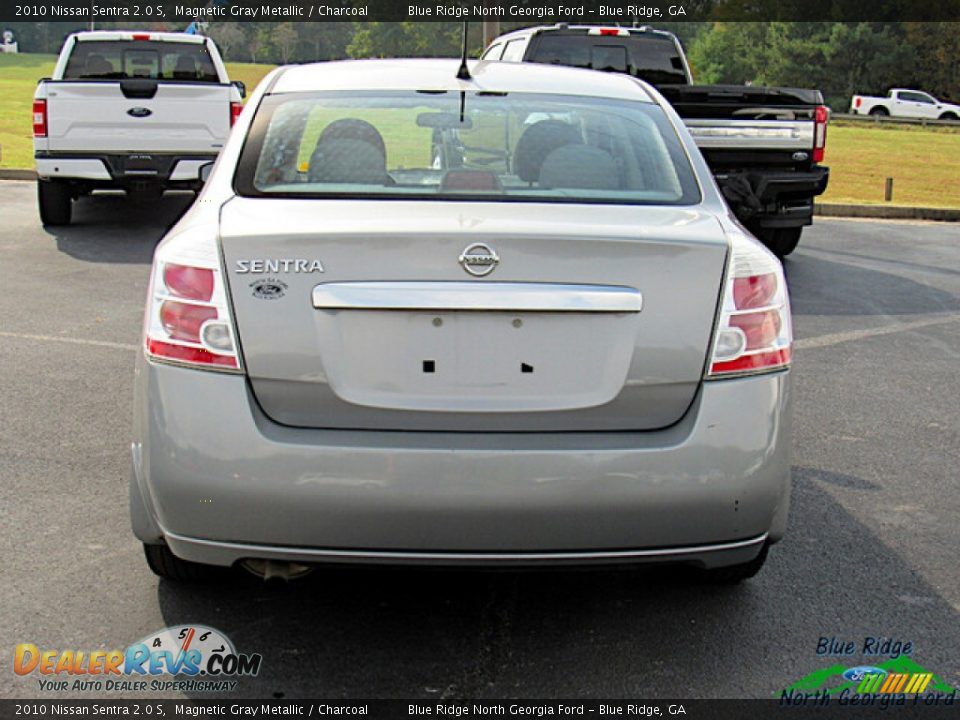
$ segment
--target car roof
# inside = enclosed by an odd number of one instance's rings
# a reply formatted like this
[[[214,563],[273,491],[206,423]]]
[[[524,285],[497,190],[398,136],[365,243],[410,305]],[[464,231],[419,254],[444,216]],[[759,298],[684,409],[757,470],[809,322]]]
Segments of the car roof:
[[[460,59],[410,59],[352,60],[289,66],[280,74],[270,92],[281,93],[357,90],[408,90],[514,92],[572,95],[654,102],[644,83],[620,73],[604,73],[576,68],[532,63],[506,63],[494,61],[473,61],[469,63],[471,79],[463,82],[456,77]]]
[[[174,42],[182,42],[200,44],[206,40],[206,36],[194,34],[146,31],[87,31],[77,32],[72,35],[78,42],[99,41],[129,41],[134,39],[134,35],[139,36],[149,36],[147,41]]]

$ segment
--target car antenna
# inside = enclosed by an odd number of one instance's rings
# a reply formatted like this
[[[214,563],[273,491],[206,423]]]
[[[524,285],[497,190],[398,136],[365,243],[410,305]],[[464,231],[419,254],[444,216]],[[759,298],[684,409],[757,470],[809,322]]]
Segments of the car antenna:
[[[456,77],[461,80],[468,80],[472,79],[467,63],[468,49],[468,21],[463,21],[462,38],[462,43],[461,62]]]
[[[468,22],[464,20],[462,34],[462,45],[461,62],[456,77],[460,80],[472,80],[467,63],[468,45]],[[464,123],[466,91],[460,90],[460,106],[459,119],[460,125]]]

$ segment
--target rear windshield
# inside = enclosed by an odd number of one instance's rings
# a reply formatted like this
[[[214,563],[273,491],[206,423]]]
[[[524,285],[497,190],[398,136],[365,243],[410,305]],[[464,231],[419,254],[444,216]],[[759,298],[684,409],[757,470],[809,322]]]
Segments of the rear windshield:
[[[688,83],[682,58],[674,42],[670,39],[648,35],[614,36],[599,36],[544,33],[535,37],[528,60],[539,63],[572,66],[605,71],[621,72],[635,76],[653,84],[684,84]]]
[[[403,92],[273,95],[264,100],[255,119],[238,168],[237,189],[241,195],[280,196],[428,198],[678,205],[696,203],[701,199],[695,177],[678,136],[662,109],[652,103],[567,96],[513,93]]]
[[[64,72],[64,79],[127,79],[136,78],[190,82],[220,83],[213,63],[205,44],[147,41],[83,41],[75,44]]]

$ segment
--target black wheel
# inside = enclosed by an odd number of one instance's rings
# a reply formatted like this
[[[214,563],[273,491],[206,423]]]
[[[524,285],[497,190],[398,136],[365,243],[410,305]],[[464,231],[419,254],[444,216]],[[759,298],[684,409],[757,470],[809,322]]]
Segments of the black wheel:
[[[757,233],[757,237],[778,257],[782,259],[794,251],[798,245],[802,231],[802,227],[796,227],[794,228],[777,228],[762,230]]]
[[[940,115],[938,119],[943,120],[950,120],[955,121],[959,119],[956,113],[951,112],[947,112]]]
[[[41,221],[45,225],[67,225],[71,222],[72,206],[72,190],[66,183],[44,180],[38,180],[38,204]]]
[[[225,568],[197,563],[180,559],[173,554],[166,545],[153,545],[143,544],[147,564],[157,576],[171,581],[192,583],[207,582],[225,578],[229,571]]]
[[[765,543],[757,557],[746,563],[707,570],[703,571],[702,577],[706,582],[714,584],[736,584],[753,577],[758,573],[765,563],[768,554],[769,544]]]
[[[875,107],[870,110],[869,115],[874,116],[888,116],[889,112],[886,108],[882,107]]]

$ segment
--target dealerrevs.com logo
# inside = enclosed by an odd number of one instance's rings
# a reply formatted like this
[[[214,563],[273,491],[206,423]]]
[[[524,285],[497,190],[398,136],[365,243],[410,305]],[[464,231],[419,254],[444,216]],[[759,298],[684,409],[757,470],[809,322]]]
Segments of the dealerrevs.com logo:
[[[17,644],[14,653],[14,672],[20,676],[38,676],[38,688],[43,691],[207,691],[211,692],[236,690],[238,677],[258,675],[263,655],[238,653],[230,639],[216,629],[201,625],[180,625],[166,628],[150,635],[122,650],[74,650],[42,649],[31,643]]]

